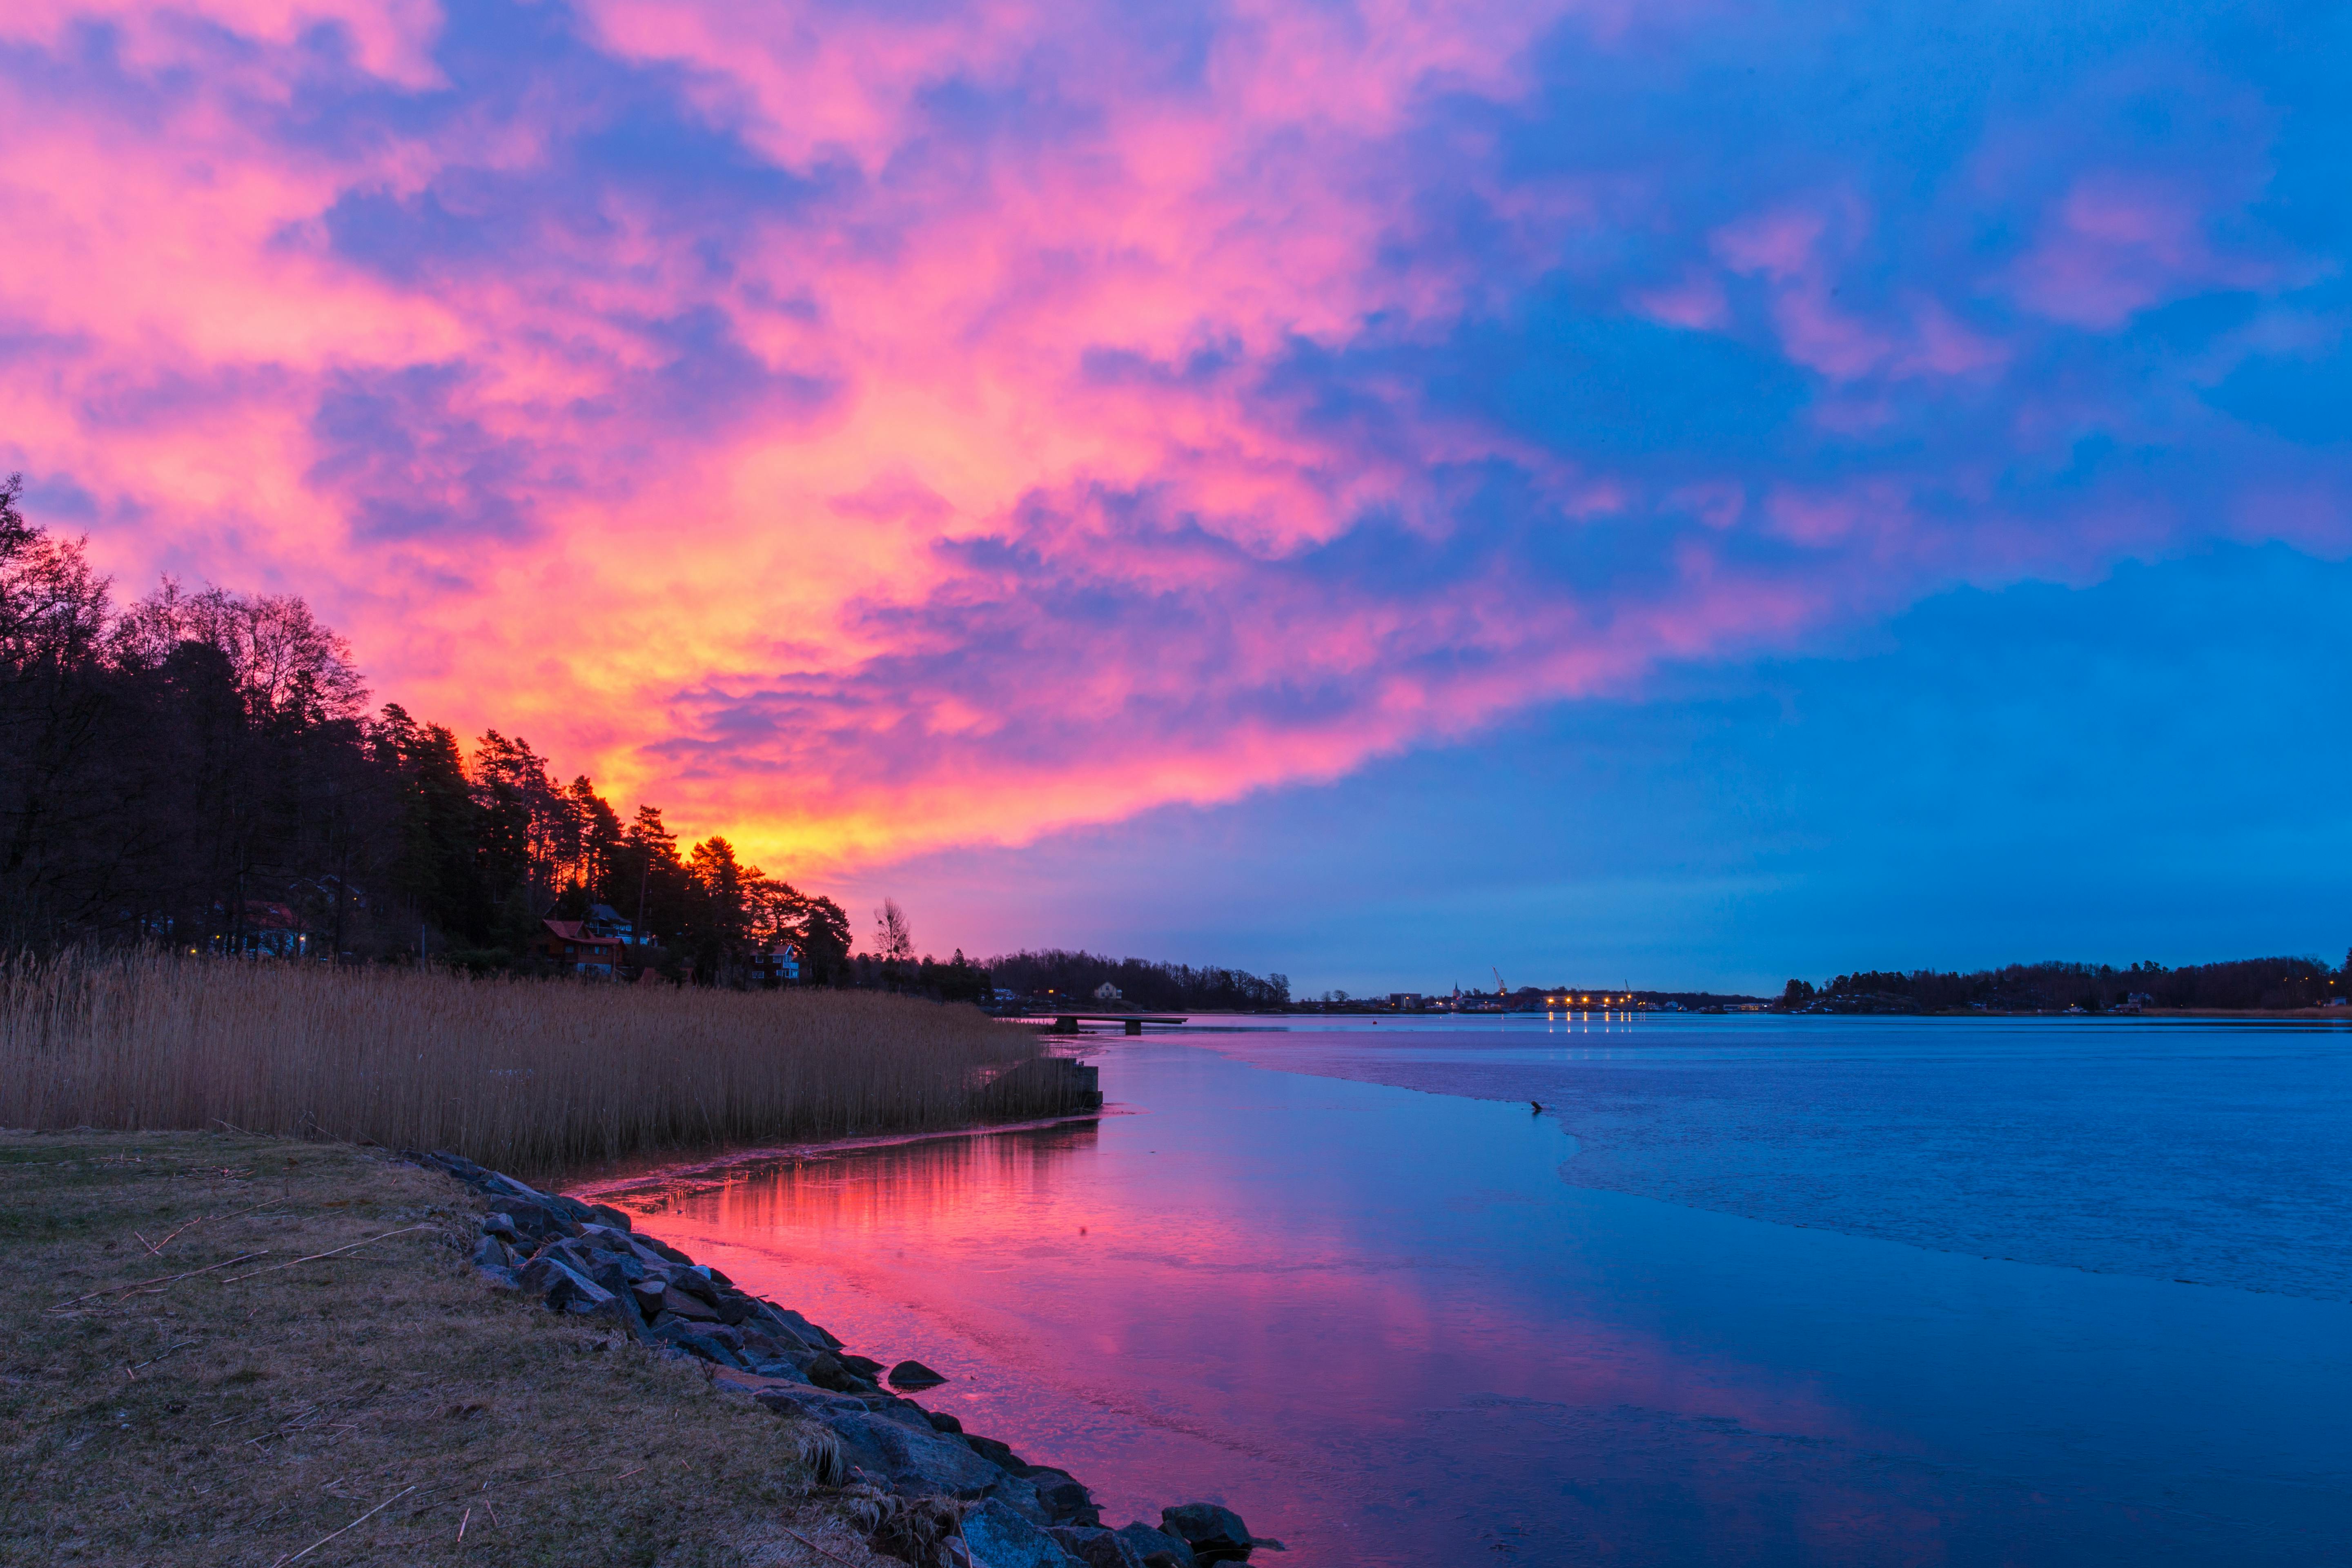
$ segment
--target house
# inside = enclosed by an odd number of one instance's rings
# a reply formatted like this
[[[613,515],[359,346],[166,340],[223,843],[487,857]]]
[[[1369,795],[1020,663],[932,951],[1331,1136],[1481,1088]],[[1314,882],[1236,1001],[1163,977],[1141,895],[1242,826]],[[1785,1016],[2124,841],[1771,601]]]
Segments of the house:
[[[238,951],[247,955],[292,958],[310,956],[310,937],[301,918],[288,904],[249,900],[243,905],[243,919]]]
[[[583,934],[593,937],[616,939],[626,944],[635,941],[634,926],[610,905],[600,903],[592,906],[587,915],[580,923]]]
[[[800,950],[794,942],[783,942],[765,950],[754,950],[750,956],[749,966],[752,984],[768,988],[800,984],[802,975]]]
[[[608,979],[619,977],[624,944],[617,937],[593,935],[584,929],[587,922],[551,920],[541,921],[542,929],[530,944],[531,953],[581,975]]]
[[[1106,981],[1097,987],[1093,993],[1094,1000],[1106,1003],[1120,1001],[1122,993],[1117,986]]]

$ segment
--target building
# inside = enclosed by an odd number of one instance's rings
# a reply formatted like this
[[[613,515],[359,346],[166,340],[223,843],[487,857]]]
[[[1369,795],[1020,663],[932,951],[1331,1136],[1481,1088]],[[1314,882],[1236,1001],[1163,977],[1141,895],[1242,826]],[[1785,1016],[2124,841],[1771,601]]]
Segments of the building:
[[[618,937],[596,935],[583,929],[587,922],[550,920],[542,921],[542,929],[531,944],[532,954],[583,976],[610,979],[619,977],[625,945]]]
[[[755,949],[750,956],[749,966],[752,984],[769,988],[799,984],[802,978],[801,954],[796,943],[783,942],[763,951]]]
[[[590,937],[616,939],[626,944],[635,941],[633,923],[621,917],[612,906],[599,903],[592,906],[586,917],[580,923],[583,933]]]
[[[1106,981],[1097,987],[1093,994],[1095,1000],[1107,1003],[1120,1001],[1122,994],[1118,987]]]

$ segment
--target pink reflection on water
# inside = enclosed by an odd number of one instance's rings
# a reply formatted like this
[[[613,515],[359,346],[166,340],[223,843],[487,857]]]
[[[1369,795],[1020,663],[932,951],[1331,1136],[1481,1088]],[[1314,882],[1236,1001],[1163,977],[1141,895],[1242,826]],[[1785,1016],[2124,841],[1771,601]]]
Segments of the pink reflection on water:
[[[954,1379],[923,1402],[1087,1482],[1115,1524],[1192,1498],[1223,1501],[1304,1553],[1285,1561],[1428,1561],[1407,1542],[1431,1527],[1458,1542],[1468,1495],[1444,1496],[1502,1467],[1540,1490],[1572,1479],[1583,1435],[1546,1431],[1562,1412],[1632,1408],[1718,1427],[1853,1438],[1862,1434],[1806,1386],[1695,1359],[1653,1335],[1498,1296],[1486,1261],[1385,1247],[1353,1231],[1350,1212],[1261,1190],[1217,1151],[1154,1148],[1171,1129],[1138,1117],[1107,1124],[907,1143],[751,1166],[686,1184],[635,1184],[614,1193],[648,1226],[757,1293],[800,1309],[877,1361],[917,1357]],[[1474,1223],[1538,1200],[1508,1189],[1474,1187],[1423,1194],[1433,1209]],[[1911,1531],[1880,1510],[1873,1529]]]

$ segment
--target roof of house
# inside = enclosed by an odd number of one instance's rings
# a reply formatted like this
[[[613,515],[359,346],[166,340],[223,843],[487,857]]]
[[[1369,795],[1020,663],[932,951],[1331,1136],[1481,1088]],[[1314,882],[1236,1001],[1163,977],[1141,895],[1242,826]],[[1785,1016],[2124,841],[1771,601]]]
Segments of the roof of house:
[[[549,931],[563,941],[588,946],[618,948],[623,945],[617,938],[593,936],[583,933],[581,921],[549,920],[542,922]]]

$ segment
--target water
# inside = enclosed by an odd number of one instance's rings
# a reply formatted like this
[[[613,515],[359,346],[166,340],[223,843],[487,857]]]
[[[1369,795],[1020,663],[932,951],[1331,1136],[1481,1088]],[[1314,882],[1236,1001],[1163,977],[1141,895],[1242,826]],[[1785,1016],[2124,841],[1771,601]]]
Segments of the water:
[[[2352,1031],[1988,1021],[1790,1020],[1738,1017],[1335,1028],[1108,1043],[1098,1059],[1117,1113],[1093,1124],[870,1148],[637,1188],[650,1226],[887,1361],[911,1354],[954,1376],[925,1402],[1089,1482],[1115,1523],[1192,1497],[1223,1500],[1293,1549],[1276,1563],[2179,1564],[2352,1563],[2352,1270],[2346,1246]]]

